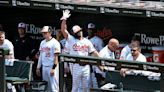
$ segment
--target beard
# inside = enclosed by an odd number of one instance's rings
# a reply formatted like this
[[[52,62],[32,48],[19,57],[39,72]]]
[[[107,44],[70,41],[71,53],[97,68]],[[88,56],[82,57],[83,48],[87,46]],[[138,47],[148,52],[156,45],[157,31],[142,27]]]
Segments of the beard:
[[[82,36],[77,35],[73,35],[75,39],[78,39]]]
[[[79,39],[81,36],[79,32],[77,33],[76,33],[73,35],[75,39]]]

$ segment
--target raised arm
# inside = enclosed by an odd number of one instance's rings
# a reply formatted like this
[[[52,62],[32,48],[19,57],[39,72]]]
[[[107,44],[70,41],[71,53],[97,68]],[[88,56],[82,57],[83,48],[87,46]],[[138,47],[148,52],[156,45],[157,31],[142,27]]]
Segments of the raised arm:
[[[63,15],[61,19],[62,20],[61,27],[61,31],[63,35],[66,39],[68,38],[68,34],[69,34],[67,30],[67,26],[66,21],[68,17],[69,19],[70,15],[71,15],[69,10],[64,10],[63,13]]]

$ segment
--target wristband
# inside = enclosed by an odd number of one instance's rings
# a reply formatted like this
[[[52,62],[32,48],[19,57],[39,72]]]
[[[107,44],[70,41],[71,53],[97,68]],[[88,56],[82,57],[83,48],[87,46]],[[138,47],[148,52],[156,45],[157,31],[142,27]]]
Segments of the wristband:
[[[67,20],[67,18],[65,17],[63,17],[59,20]]]
[[[52,68],[53,69],[55,69],[56,68],[56,64],[54,64]]]

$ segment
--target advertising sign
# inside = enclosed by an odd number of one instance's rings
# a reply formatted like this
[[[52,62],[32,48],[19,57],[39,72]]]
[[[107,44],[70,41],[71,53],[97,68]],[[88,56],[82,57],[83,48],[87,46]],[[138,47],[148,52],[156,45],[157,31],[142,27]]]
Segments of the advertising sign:
[[[0,0],[0,6],[11,6],[11,0]]]

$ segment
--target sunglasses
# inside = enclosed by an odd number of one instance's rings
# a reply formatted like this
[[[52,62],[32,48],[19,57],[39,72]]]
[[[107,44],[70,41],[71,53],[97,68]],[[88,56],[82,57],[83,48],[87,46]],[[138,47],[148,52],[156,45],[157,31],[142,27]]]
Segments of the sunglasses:
[[[134,52],[138,50],[132,49],[130,50]]]

